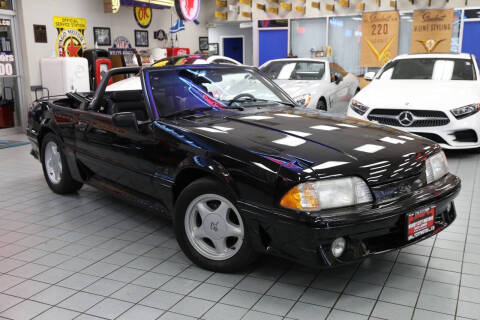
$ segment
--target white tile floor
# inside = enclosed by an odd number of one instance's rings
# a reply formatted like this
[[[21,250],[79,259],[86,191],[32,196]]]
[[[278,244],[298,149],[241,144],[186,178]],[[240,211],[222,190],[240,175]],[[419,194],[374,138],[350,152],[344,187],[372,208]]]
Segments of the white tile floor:
[[[307,269],[279,259],[267,257],[243,274],[216,274],[196,268],[179,250],[169,222],[123,203],[90,187],[84,187],[78,195],[62,196],[51,193],[44,181],[40,164],[29,155],[29,145],[0,150],[0,319],[133,319],[137,320],[160,319],[250,320],[291,319],[480,319],[480,169],[480,153],[470,152],[449,153],[450,169],[463,179],[463,189],[456,202],[458,217],[454,224],[436,237],[405,249],[369,259],[360,264],[321,272]],[[9,138],[25,139],[20,134]]]

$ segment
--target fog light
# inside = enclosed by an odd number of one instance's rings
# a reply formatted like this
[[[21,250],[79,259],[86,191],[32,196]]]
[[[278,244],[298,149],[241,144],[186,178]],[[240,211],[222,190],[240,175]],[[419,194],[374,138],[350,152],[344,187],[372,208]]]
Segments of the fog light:
[[[334,257],[338,258],[339,257],[342,255],[345,249],[346,245],[346,241],[343,237],[339,237],[333,241],[331,247],[331,251]]]

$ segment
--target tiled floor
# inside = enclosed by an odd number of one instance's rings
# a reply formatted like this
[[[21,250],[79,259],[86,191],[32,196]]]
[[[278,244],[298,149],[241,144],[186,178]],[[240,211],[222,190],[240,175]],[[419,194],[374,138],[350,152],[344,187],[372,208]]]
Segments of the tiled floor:
[[[216,274],[196,268],[179,250],[169,222],[122,203],[90,187],[84,187],[78,195],[60,196],[53,194],[44,182],[40,164],[29,155],[29,146],[0,150],[0,318],[15,319],[139,319],[204,319],[208,320],[333,319],[480,319],[480,153],[470,152],[449,153],[450,169],[463,178],[463,189],[456,203],[459,217],[454,224],[436,237],[402,250],[379,256],[349,267],[321,272],[304,268],[279,259],[265,258],[247,272],[240,274]]]

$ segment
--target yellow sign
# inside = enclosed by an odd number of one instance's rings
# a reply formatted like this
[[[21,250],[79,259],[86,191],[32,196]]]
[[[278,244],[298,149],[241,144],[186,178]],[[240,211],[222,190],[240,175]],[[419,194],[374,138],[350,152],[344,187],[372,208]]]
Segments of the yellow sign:
[[[225,12],[215,11],[215,18],[226,20],[227,18],[227,13]]]
[[[266,11],[266,6],[263,4],[261,4],[257,3],[256,5],[257,9],[264,11]]]
[[[453,9],[448,9],[444,10],[428,10],[414,11],[413,18],[411,44],[410,48],[411,53],[446,53],[450,52],[452,32],[452,28],[454,19],[454,13]]]
[[[226,7],[227,5],[227,1],[225,0],[216,0],[216,6],[219,7]]]
[[[291,3],[287,3],[283,2],[281,3],[280,4],[280,8],[287,11],[291,11],[292,9],[292,5]]]
[[[279,0],[267,0],[271,3],[275,3],[278,4],[279,2]]]
[[[149,27],[152,20],[152,9],[148,7],[134,7],[134,11],[135,19],[136,20],[138,25],[142,28],[147,28]]]
[[[345,7],[349,7],[350,5],[350,4],[349,0],[340,0],[340,6]]]
[[[85,18],[67,17],[58,16],[54,16],[53,19],[53,23],[55,28],[60,29],[70,29],[85,30],[87,25],[86,20]]]
[[[357,5],[357,9],[364,11],[365,9],[365,2],[358,2]]]
[[[386,11],[384,12],[374,12],[364,13],[362,16],[362,34],[361,57],[361,67],[381,67],[388,61],[398,55],[399,11]]]
[[[270,7],[268,8],[268,12],[274,14],[278,14],[278,8]]]
[[[294,8],[294,11],[298,13],[303,13],[304,15],[305,11],[305,7],[303,6],[297,6],[297,4]]]
[[[252,18],[252,13],[250,12],[246,12],[242,11],[241,14],[242,17],[248,18]]]
[[[60,57],[82,57],[84,52],[88,47],[84,32],[87,26],[86,19],[82,18],[69,17],[53,16],[53,26],[58,30],[58,35],[56,41],[56,54]]]
[[[334,4],[333,4],[326,4],[326,5],[325,7],[327,11],[332,11],[333,13],[335,6]]]
[[[320,2],[315,2],[314,0],[311,4],[312,8],[320,9]]]
[[[252,0],[240,0],[239,3],[242,4],[250,6],[252,5]]]

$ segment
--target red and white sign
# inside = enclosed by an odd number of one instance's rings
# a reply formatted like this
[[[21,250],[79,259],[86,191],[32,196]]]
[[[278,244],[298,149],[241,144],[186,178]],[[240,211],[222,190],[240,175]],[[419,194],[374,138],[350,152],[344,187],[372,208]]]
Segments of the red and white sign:
[[[408,226],[407,237],[408,241],[414,239],[434,230],[435,228],[435,207],[430,207],[430,208],[419,210],[413,213],[407,214],[407,222]]]
[[[176,0],[175,5],[177,13],[181,20],[192,21],[197,19],[200,11],[201,4],[201,0]]]

